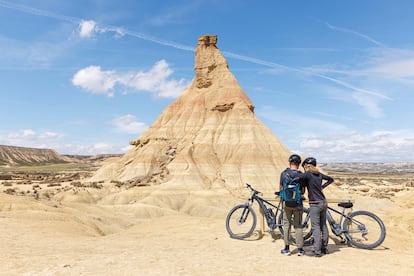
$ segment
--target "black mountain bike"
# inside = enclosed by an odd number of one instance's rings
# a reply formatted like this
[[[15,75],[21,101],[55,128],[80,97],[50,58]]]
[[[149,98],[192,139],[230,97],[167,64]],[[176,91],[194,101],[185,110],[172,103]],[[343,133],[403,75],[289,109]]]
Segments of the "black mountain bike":
[[[386,229],[384,224],[378,216],[368,211],[360,210],[354,211],[347,214],[346,210],[353,207],[353,202],[341,202],[337,204],[342,209],[338,210],[328,206],[327,215],[327,220],[332,231],[336,236],[340,237],[343,243],[347,242],[353,246],[364,249],[372,249],[378,247],[385,240],[386,234]],[[304,233],[306,231],[308,234],[312,234],[310,223],[310,217],[309,212],[303,222]],[[339,217],[339,221],[335,220],[331,212],[336,213]]]
[[[243,239],[252,235],[256,227],[257,221],[257,215],[252,206],[255,201],[257,202],[264,215],[264,217],[270,232],[271,232],[278,228],[282,236],[285,234],[283,230],[283,205],[278,193],[275,193],[276,197],[280,199],[277,205],[273,204],[267,200],[259,196],[260,192],[254,189],[250,184],[246,183],[246,187],[250,190],[251,194],[246,203],[237,205],[230,210],[226,219],[226,229],[232,239]],[[308,227],[304,231],[304,240],[307,240],[311,237],[312,233]],[[291,243],[295,243],[292,233],[289,233],[291,237],[290,238]],[[307,213],[308,209],[304,208],[304,212]]]
[[[384,224],[380,218],[371,212],[362,210],[354,211],[347,214],[346,210],[353,207],[353,202],[341,202],[337,205],[343,209],[338,210],[328,206],[327,217],[332,233],[341,238],[341,242],[347,242],[353,246],[364,249],[372,249],[378,247],[385,240],[386,234],[386,229]],[[255,200],[263,213],[270,232],[278,227],[282,236],[285,234],[283,230],[283,201],[280,199],[278,205],[273,204],[259,196],[260,192],[252,188],[251,185],[246,183],[246,187],[251,191],[251,195],[247,202],[242,204],[237,205],[230,210],[226,219],[226,229],[231,238],[239,239],[243,239],[252,235],[257,223],[257,216],[252,206]],[[309,209],[304,207],[303,233],[305,246],[313,243]],[[290,243],[295,244],[295,239],[290,231]],[[332,213],[339,215],[339,221],[334,219]],[[276,197],[279,197],[276,192]]]

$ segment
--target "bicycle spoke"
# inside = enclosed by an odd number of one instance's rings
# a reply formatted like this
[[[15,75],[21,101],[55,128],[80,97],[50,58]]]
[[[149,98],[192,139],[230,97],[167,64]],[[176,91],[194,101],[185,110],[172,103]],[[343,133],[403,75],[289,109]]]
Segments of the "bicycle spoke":
[[[239,206],[233,209],[230,213],[228,217],[226,226],[229,233],[231,237],[241,239],[245,238],[251,235],[255,227],[256,223],[256,218],[255,214],[251,210],[251,209],[245,206]]]
[[[368,214],[367,212],[360,211],[350,215],[351,219],[346,220],[344,227],[348,232],[345,233],[352,245],[362,248],[371,249],[381,244],[385,237],[385,228],[381,221],[376,216],[372,214]]]

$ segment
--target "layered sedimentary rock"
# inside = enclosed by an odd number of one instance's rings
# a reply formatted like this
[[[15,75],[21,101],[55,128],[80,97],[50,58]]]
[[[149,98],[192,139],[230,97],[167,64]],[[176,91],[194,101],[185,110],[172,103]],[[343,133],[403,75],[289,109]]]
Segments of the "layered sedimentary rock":
[[[51,149],[30,148],[24,147],[10,146],[0,145],[0,165],[3,166],[29,165],[35,165],[48,164],[59,163],[72,162],[71,158],[66,157],[59,154],[55,151]]]
[[[216,46],[217,36],[207,35],[199,37],[195,53],[195,77],[190,85],[183,91],[181,95],[162,112],[156,120],[137,140],[130,142],[133,148],[117,161],[108,164],[99,169],[90,181],[114,180],[136,185],[177,185],[197,189],[208,189],[216,187],[235,188],[247,182],[263,189],[276,190],[281,170],[285,168],[290,153],[267,127],[255,116],[253,104],[228,68],[228,63]]]

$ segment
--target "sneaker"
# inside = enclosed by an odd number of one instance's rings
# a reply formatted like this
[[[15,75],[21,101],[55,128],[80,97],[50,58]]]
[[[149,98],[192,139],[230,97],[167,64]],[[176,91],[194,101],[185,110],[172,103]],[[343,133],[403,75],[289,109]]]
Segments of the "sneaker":
[[[316,253],[313,249],[312,252],[310,255],[310,256],[315,257],[320,257],[323,255],[320,253]]]
[[[327,248],[322,248],[321,251],[322,254],[329,254],[329,252]]]
[[[288,256],[291,254],[290,250],[286,248],[281,250],[281,254]]]
[[[305,251],[301,248],[299,248],[298,251],[298,256],[303,256],[305,253]]]

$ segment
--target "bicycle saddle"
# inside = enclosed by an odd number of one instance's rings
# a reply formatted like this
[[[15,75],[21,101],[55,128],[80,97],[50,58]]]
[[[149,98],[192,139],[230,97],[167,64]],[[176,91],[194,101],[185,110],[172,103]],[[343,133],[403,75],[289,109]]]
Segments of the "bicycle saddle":
[[[351,202],[342,202],[338,203],[338,206],[345,208],[351,208],[353,207],[353,203]]]

